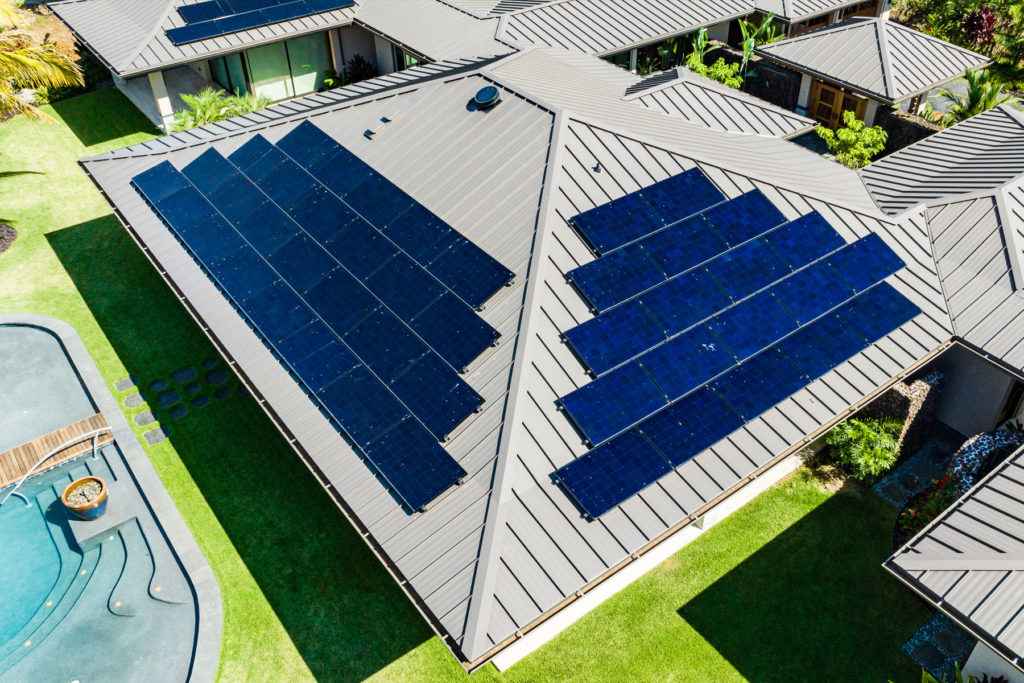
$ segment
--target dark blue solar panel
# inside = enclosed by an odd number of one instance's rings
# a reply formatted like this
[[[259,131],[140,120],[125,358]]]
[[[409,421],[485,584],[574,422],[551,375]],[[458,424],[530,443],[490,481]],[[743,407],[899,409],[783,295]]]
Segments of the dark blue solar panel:
[[[274,346],[292,335],[295,331],[311,325],[317,318],[315,314],[286,283],[278,279],[274,284],[261,292],[258,306],[248,308],[245,312],[246,316],[264,337]],[[284,358],[290,363],[304,356]]]
[[[756,189],[710,209],[704,213],[706,219],[729,245],[733,247],[785,222],[785,218],[764,194]]]
[[[570,219],[570,223],[594,251],[599,255],[618,248],[663,227],[664,223],[647,202],[637,193],[633,193],[580,214]]]
[[[294,370],[312,392],[318,392],[327,385],[361,365],[357,357],[340,341],[333,339],[329,343],[320,347],[313,352],[291,363]]]
[[[360,365],[345,375],[316,392],[317,397],[349,436],[358,444],[368,444],[409,414],[389,390],[364,366]]]
[[[381,229],[393,222],[416,203],[411,197],[403,192],[396,186],[378,173],[370,172],[360,184],[354,187],[342,197],[346,203],[373,225]]]
[[[427,354],[427,348],[423,342],[410,334],[407,328],[401,322],[385,309],[377,308],[343,336],[343,340],[354,352],[383,382],[388,383],[406,371]],[[402,394],[396,394],[402,399]]]
[[[304,293],[324,280],[339,267],[337,261],[306,235],[298,235],[266,257],[271,266],[299,293]]]
[[[482,405],[483,399],[462,378],[452,374],[448,366],[435,356],[428,354],[388,384],[407,407],[437,439],[442,439],[478,408]]]
[[[592,443],[597,444],[634,424],[643,417],[650,414],[667,403],[665,395],[637,364],[631,362],[572,392],[561,399],[562,405],[582,432]]]
[[[366,453],[386,481],[391,485],[402,500],[413,510],[419,510],[454,484],[466,476],[466,471],[437,444],[430,441],[429,435],[419,423],[407,417],[365,448]],[[410,444],[416,444],[411,450]]]
[[[772,347],[751,358],[713,382],[712,386],[733,409],[737,413],[747,421],[752,420],[805,386],[808,380],[800,369],[794,365],[776,348]]]
[[[665,330],[667,334],[674,335],[725,308],[732,303],[727,293],[703,270],[695,270],[673,279],[640,296],[640,300]]]
[[[584,363],[596,374],[602,374],[625,361],[642,353],[667,337],[664,331],[638,300],[626,303],[569,330],[564,335]]]
[[[602,311],[666,280],[666,276],[648,256],[641,246],[633,246],[610,254],[569,272],[568,277],[597,311]]]
[[[775,285],[771,290],[777,299],[800,324],[805,324],[852,297],[855,293],[848,283],[825,261],[820,261],[796,273]]]
[[[769,291],[764,291],[721,313],[711,320],[710,325],[712,329],[726,344],[731,351],[741,360],[754,354],[796,329],[797,323],[773,297]]]
[[[741,299],[787,275],[790,271],[787,265],[764,239],[755,239],[715,258],[707,264],[706,269],[735,300]]]
[[[865,340],[840,321],[836,315],[827,315],[800,329],[777,344],[777,348],[789,358],[811,380],[820,377],[866,348]]]
[[[222,5],[218,0],[212,0],[205,2],[200,2],[188,5],[178,6],[178,14],[188,23],[195,23],[212,19],[222,16],[231,10]]]
[[[590,517],[596,518],[623,502],[670,471],[670,465],[639,433],[629,432],[603,446],[594,449],[558,470],[555,475]]]
[[[644,421],[638,428],[673,466],[678,467],[699,453],[743,426],[744,422],[718,395],[707,387],[703,387],[675,402],[667,408]]]
[[[883,282],[859,295],[838,309],[837,313],[840,319],[868,341],[872,343],[888,334],[921,313],[919,308],[887,283]]]
[[[798,269],[845,245],[844,241],[819,213],[812,212],[783,225],[767,234],[765,238],[787,262],[792,269]]]
[[[203,3],[206,7],[191,12],[185,11],[182,15],[188,23],[181,27],[166,30],[166,34],[175,46],[279,22],[298,18],[312,14],[348,7],[354,5],[354,0],[308,0],[293,0],[285,3],[268,2],[262,5],[248,4],[252,9],[236,13],[229,5],[215,8],[209,3]],[[233,13],[225,14],[224,9],[228,9]]]
[[[503,267],[478,247],[461,237],[452,248],[436,258],[425,267],[441,281],[457,293],[468,303],[473,306],[480,306],[489,299],[512,279],[513,273]]]
[[[652,207],[666,225],[679,221],[725,200],[725,197],[700,169],[694,168],[638,191],[640,196]]]
[[[862,291],[902,268],[906,265],[877,234],[873,233],[829,257],[829,261],[857,291]]]
[[[449,292],[409,322],[410,327],[444,358],[456,370],[464,370],[489,345],[493,344],[500,334],[479,317],[464,315],[455,304],[465,305]]]
[[[343,335],[354,327],[380,304],[370,292],[360,287],[351,275],[343,270],[336,270],[326,279],[306,292],[304,298],[326,323],[339,335]],[[345,298],[339,298],[338,292],[344,292]]]
[[[279,279],[277,275],[271,268],[254,250],[241,250],[222,261],[213,269],[216,278],[234,300],[241,305],[260,298],[261,293]]]
[[[734,365],[736,361],[734,357],[706,326],[701,325],[685,332],[666,343],[649,351],[638,359],[639,364],[655,381],[670,401],[676,400]],[[635,415],[634,423],[642,420],[648,413]]]

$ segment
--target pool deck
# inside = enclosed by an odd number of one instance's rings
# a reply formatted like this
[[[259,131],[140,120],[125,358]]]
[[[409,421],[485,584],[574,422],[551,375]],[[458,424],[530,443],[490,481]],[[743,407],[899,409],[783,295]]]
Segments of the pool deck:
[[[27,325],[50,331],[59,338],[88,392],[108,424],[130,474],[128,481],[133,480],[142,493],[183,568],[195,598],[197,614],[197,629],[192,666],[188,677],[189,681],[213,681],[216,675],[222,627],[222,608],[218,584],[213,572],[138,441],[89,353],[74,328],[63,321],[45,316],[29,314],[0,314],[0,325]],[[116,523],[119,516],[112,501],[109,522]],[[92,531],[86,532],[84,527],[76,532],[75,536],[96,536]]]
[[[66,444],[59,452],[53,453],[34,473],[42,472],[93,450],[94,440],[90,433],[103,429],[107,430],[97,435],[95,446],[99,448],[113,442],[113,437],[102,414],[96,414],[4,452],[0,454],[0,488],[13,484],[32,471],[34,466],[42,459],[56,449]]]

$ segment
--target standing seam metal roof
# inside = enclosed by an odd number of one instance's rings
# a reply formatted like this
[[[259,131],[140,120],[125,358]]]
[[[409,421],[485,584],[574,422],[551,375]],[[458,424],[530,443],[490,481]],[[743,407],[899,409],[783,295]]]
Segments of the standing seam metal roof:
[[[856,17],[822,29],[756,48],[758,54],[789,67],[815,75],[848,87],[857,92],[887,103],[899,102],[961,76],[967,68],[980,68],[992,62],[986,57],[893,22],[876,18]]]
[[[921,214],[890,222],[873,206],[847,168],[828,173],[803,149],[811,171],[761,161],[795,146],[772,139],[710,131],[622,101],[619,86],[607,86],[616,104],[605,106],[602,88],[590,94],[597,101],[580,114],[566,105],[594,84],[582,78],[559,103],[514,82],[516,57],[476,72],[445,74],[314,109],[297,108],[296,113],[215,136],[205,131],[192,142],[150,143],[82,162],[85,168],[191,308],[306,457],[389,567],[454,650],[476,661],[621,564],[789,450],[794,448],[942,347],[952,334]],[[258,131],[274,141],[307,117],[517,273],[516,283],[489,302],[483,316],[503,334],[500,345],[471,366],[466,379],[486,398],[485,410],[459,427],[446,447],[471,475],[421,514],[408,515],[303,394],[128,184],[130,177],[166,158],[179,167],[211,145],[227,154]],[[697,165],[729,197],[757,187],[790,219],[816,208],[849,241],[875,231],[909,264],[888,281],[923,310],[921,315],[597,521],[586,522],[549,474],[586,450],[567,420],[556,410],[555,399],[589,380],[559,334],[591,316],[563,274],[593,257],[566,222],[568,217]],[[465,102],[486,81],[505,89],[503,102],[487,113],[468,111]],[[361,135],[368,123],[386,115],[391,121],[369,140]],[[644,133],[664,121],[657,139]],[[542,54],[535,67],[558,62]]]

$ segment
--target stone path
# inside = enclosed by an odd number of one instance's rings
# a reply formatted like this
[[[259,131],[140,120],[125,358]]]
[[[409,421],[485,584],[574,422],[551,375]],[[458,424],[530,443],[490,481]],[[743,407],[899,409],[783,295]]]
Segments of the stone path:
[[[902,648],[907,655],[939,680],[954,680],[954,664],[964,665],[977,641],[944,614],[936,612],[908,641]]]
[[[929,486],[932,481],[941,477],[950,460],[965,439],[956,431],[936,421],[935,428],[918,451],[871,487],[876,493],[897,509],[901,509],[909,499]]]
[[[142,434],[148,445],[154,445],[166,439],[170,433],[170,427],[161,424],[161,420],[177,420],[186,417],[191,409],[197,409],[209,404],[212,398],[226,399],[235,395],[248,396],[232,374],[222,368],[220,358],[209,357],[194,365],[188,365],[177,369],[170,373],[169,377],[152,379],[145,383],[133,376],[125,377],[114,384],[124,406],[135,413],[132,417],[137,426],[151,427]]]

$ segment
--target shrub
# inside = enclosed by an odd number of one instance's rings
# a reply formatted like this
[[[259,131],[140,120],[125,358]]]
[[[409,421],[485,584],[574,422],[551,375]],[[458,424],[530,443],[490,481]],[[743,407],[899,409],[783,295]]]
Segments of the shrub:
[[[948,474],[933,482],[931,486],[913,498],[901,512],[898,519],[899,526],[912,535],[917,533],[935,519],[961,496],[956,477]]]
[[[903,423],[893,418],[859,420],[852,418],[842,422],[828,432],[825,439],[833,458],[854,476],[864,481],[873,481],[893,466],[898,456],[899,444],[898,440],[903,428]]]
[[[869,164],[871,159],[884,149],[887,139],[887,132],[879,126],[867,127],[863,121],[858,120],[853,111],[844,111],[843,116],[844,127],[834,131],[827,128],[820,127],[815,131],[823,139],[834,154],[837,161],[853,169],[858,169]]]
[[[254,92],[247,95],[229,95],[223,91],[207,86],[194,95],[184,94],[180,96],[189,108],[177,113],[171,130],[176,132],[208,124],[217,121],[249,113],[267,106],[272,102],[268,96],[257,96]]]
[[[357,53],[348,61],[345,72],[346,82],[351,84],[376,77],[378,73],[377,67],[369,63],[362,55]]]

